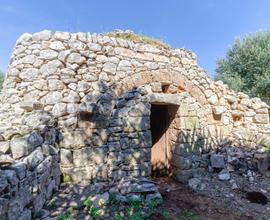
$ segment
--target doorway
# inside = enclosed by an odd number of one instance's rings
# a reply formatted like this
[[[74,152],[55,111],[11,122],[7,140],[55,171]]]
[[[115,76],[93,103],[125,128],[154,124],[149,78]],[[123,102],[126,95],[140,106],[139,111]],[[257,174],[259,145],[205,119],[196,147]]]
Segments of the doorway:
[[[151,158],[152,176],[157,177],[164,176],[169,174],[169,170],[168,151],[170,150],[169,143],[169,134],[168,129],[173,119],[178,108],[178,106],[161,105],[151,104],[151,114],[150,118],[152,138]]]

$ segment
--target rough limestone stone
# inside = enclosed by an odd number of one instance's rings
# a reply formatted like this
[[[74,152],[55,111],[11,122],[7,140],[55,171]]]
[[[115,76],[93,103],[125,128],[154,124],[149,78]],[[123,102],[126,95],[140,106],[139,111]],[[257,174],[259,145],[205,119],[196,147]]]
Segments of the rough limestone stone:
[[[11,140],[10,144],[12,156],[15,159],[17,159],[27,155],[34,149],[27,144],[27,139],[24,137],[18,137],[20,138],[15,138],[12,140]]]
[[[86,59],[78,53],[72,53],[68,56],[67,61],[67,62],[72,63],[78,64],[82,64]]]
[[[211,166],[214,168],[225,168],[225,164],[224,157],[223,155],[212,154],[214,155],[211,155],[210,159],[211,163]]]
[[[226,181],[230,180],[231,176],[230,178],[230,174],[228,170],[226,169],[224,169],[221,171],[220,172],[218,175],[219,180]]]
[[[54,41],[56,42],[52,42],[49,47],[54,50],[60,51],[65,49],[65,47],[61,41]]]
[[[52,31],[47,30],[43,30],[45,31],[38,32],[34,34],[33,35],[33,40],[38,41],[42,41],[42,40],[46,41],[50,39],[52,35]]]
[[[53,50],[47,49],[49,50],[44,50],[40,51],[40,58],[43,59],[48,60],[52,60],[58,57],[58,52],[57,52]]]
[[[42,145],[43,141],[43,139],[41,135],[37,132],[33,132],[27,139],[27,144],[32,148],[34,148]]]
[[[87,139],[83,131],[81,130],[76,130],[74,131],[67,131],[64,133],[63,134],[63,141],[61,141],[60,146],[64,148],[71,148],[75,149],[85,147],[86,139]]]
[[[16,175],[16,172],[13,170],[1,170],[0,174],[4,176],[12,186],[14,186],[18,184],[18,179]]]
[[[17,176],[20,180],[24,178],[26,174],[26,170],[27,168],[25,163],[21,162],[18,162],[14,164],[9,168],[15,171],[17,175]]]
[[[41,148],[39,147],[28,156],[24,159],[25,164],[26,163],[30,170],[32,170],[44,160],[44,158],[43,153]]]
[[[1,152],[5,154],[9,152],[10,150],[10,142],[8,141],[0,141],[0,152]]]
[[[60,159],[62,164],[65,165],[71,165],[73,161],[73,156],[71,151],[66,149],[61,149],[60,152]]]

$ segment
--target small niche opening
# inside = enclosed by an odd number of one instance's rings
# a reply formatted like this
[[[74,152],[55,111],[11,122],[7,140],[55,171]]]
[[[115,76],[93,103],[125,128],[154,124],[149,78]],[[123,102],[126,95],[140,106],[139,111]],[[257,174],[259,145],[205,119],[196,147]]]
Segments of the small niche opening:
[[[169,89],[169,86],[171,85],[166,84],[165,85],[161,85],[162,91],[163,93],[167,93]]]
[[[234,115],[232,116],[233,120],[234,121],[241,121],[242,117],[239,115]]]

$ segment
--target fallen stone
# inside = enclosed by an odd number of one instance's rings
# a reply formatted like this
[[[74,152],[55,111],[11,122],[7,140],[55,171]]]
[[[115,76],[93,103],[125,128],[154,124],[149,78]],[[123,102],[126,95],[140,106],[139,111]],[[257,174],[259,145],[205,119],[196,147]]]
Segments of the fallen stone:
[[[227,169],[223,169],[218,175],[219,180],[226,181],[230,180],[231,177],[229,171]]]
[[[198,178],[191,178],[193,179],[189,179],[188,183],[189,187],[195,191],[199,189],[201,184],[201,180]]]

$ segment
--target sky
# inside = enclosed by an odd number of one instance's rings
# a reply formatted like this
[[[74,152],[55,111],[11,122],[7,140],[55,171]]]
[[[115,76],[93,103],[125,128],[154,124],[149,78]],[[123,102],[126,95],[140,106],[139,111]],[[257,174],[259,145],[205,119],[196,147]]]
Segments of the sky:
[[[26,32],[33,33],[46,29],[54,31],[84,32],[97,33],[108,32],[117,29],[127,29],[132,30],[136,33],[147,35],[164,41],[174,48],[186,48],[196,53],[198,60],[200,66],[205,69],[210,77],[214,77],[217,59],[224,56],[228,48],[234,41],[238,37],[243,37],[247,34],[261,30],[270,30],[270,0],[264,0],[164,0],[50,0],[43,1],[31,0],[0,0],[0,70],[6,71],[10,57],[16,41],[20,35]]]

